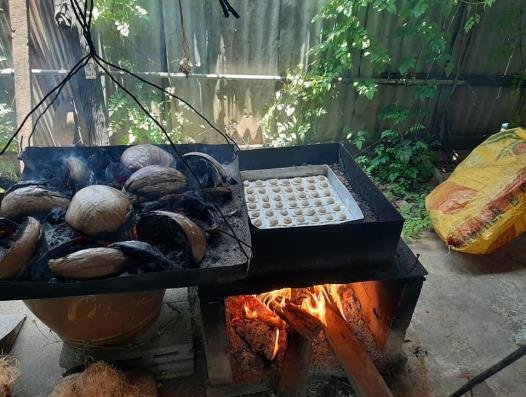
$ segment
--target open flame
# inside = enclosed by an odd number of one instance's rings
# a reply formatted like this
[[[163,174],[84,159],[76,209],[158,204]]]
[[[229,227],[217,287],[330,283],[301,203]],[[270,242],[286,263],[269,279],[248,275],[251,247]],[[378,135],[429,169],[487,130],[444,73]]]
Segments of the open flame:
[[[245,303],[244,308],[245,314],[248,319],[254,319],[258,317],[257,311],[250,309]]]
[[[279,342],[280,332],[279,328],[276,328],[276,332],[274,340],[273,352],[272,353],[271,360],[274,360],[278,353],[279,349]]]
[[[327,304],[332,304],[337,308],[343,318],[346,319],[342,300],[338,290],[341,284],[326,284],[322,285],[318,285],[308,288],[296,289],[294,294],[292,288],[286,288],[275,290],[257,295],[257,298],[272,311],[275,304],[280,307],[284,307],[288,302],[298,305],[303,310],[310,314],[326,325],[325,313]]]
[[[305,288],[285,288],[271,291],[254,296],[275,315],[282,316],[282,309],[287,310],[286,306],[291,305],[302,310],[318,320],[325,326],[327,326],[327,321],[326,317],[327,305],[330,305],[339,311],[343,319],[346,319],[344,312],[344,305],[339,290],[340,284],[326,284]],[[274,333],[271,360],[275,359],[279,352],[280,346],[280,331],[279,326],[272,322],[262,313],[258,313],[257,307],[251,308],[245,303],[243,306],[244,314],[247,319],[261,319],[273,325]]]

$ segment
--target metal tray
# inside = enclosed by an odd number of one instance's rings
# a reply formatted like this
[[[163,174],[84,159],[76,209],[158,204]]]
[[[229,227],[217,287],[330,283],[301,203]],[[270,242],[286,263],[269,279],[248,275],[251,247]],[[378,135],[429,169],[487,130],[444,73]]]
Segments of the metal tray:
[[[400,238],[403,222],[403,218],[355,162],[349,149],[340,144],[320,144],[284,148],[258,149],[242,152],[240,159],[240,168],[243,176],[256,175],[263,178],[260,170],[266,170],[267,175],[272,175],[280,169],[293,167],[318,166],[330,168],[347,192],[355,201],[363,214],[362,219],[335,224],[324,225],[269,228],[258,228],[251,225],[252,244],[254,252],[254,257],[249,272],[249,277],[260,277],[280,279],[301,279],[306,272],[320,273],[320,281],[329,270],[334,274],[350,272],[373,267],[392,266]]]
[[[163,271],[133,275],[123,275],[111,278],[73,282],[20,281],[6,280],[0,281],[0,300],[26,299],[83,295],[140,290],[148,290],[189,286],[205,286],[217,283],[231,282],[244,278],[247,272],[252,253],[250,247],[250,234],[248,217],[244,201],[243,187],[239,170],[239,159],[235,156],[231,146],[223,145],[193,144],[189,145],[176,145],[181,154],[194,151],[204,152],[212,156],[222,164],[227,174],[233,179],[232,190],[232,199],[222,208],[223,214],[230,214],[229,220],[236,234],[244,244],[242,250],[235,240],[226,233],[221,233],[207,251],[207,255],[198,268]],[[64,157],[73,155],[84,158],[94,155],[118,159],[127,146],[109,146],[105,147],[68,148],[61,147],[29,148],[20,156],[26,165],[21,179],[36,179],[50,171],[45,165],[61,161]],[[177,158],[171,146],[167,145],[158,145],[171,153]],[[228,230],[227,225],[220,225],[221,230]]]
[[[250,219],[253,226],[262,229],[310,226],[320,226],[332,224],[338,224],[363,219],[364,215],[353,197],[331,169],[325,165],[315,165],[248,171],[241,172],[245,188],[245,198]]]

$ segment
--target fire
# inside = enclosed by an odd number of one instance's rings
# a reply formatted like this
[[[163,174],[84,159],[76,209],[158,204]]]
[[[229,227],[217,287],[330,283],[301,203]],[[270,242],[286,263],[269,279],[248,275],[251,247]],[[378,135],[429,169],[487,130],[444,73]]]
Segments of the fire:
[[[326,325],[325,313],[327,304],[331,304],[336,307],[344,319],[346,319],[344,312],[343,303],[340,295],[338,291],[340,284],[325,284],[323,285],[318,285],[308,288],[297,289],[293,292],[291,288],[284,288],[264,293],[257,296],[258,299],[270,309],[274,311],[275,305],[282,308],[287,303],[293,303],[299,305],[302,309],[316,318]]]
[[[271,358],[271,361],[274,360],[279,350],[279,342],[280,332],[279,328],[276,328],[276,332],[274,342],[273,350]]]
[[[247,318],[252,319],[254,319],[258,317],[257,311],[255,310],[251,310],[245,303],[244,308],[244,310]]]

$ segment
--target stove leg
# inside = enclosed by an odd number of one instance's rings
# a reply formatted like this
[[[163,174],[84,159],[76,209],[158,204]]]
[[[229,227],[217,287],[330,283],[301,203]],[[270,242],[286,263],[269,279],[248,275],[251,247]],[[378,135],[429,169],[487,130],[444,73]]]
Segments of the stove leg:
[[[420,293],[423,284],[423,280],[416,280],[411,282],[405,283],[402,289],[398,303],[394,310],[389,331],[384,349],[386,364],[389,368],[395,368],[405,363],[406,359],[402,347],[407,329],[408,328],[416,306]]]
[[[206,361],[207,381],[210,386],[216,386],[230,384],[232,381],[232,374],[228,341],[224,299],[204,298],[200,298],[200,305],[202,328],[203,342],[205,353]]]

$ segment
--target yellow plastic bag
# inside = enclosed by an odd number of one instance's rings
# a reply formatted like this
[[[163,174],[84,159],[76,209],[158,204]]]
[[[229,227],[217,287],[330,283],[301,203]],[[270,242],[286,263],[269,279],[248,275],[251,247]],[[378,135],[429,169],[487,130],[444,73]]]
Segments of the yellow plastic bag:
[[[498,132],[482,143],[459,165],[448,179],[433,190],[426,198],[426,207],[430,215],[436,233],[452,248],[458,251],[475,254],[487,254],[503,246],[526,230],[526,130],[518,128]]]

